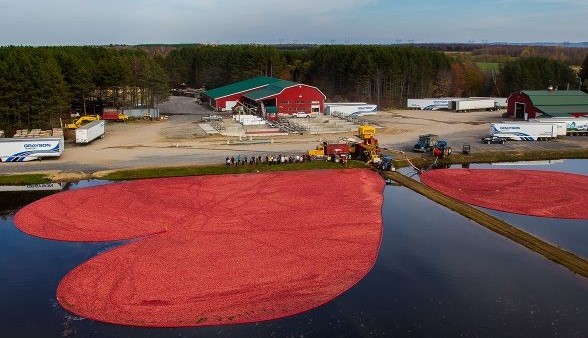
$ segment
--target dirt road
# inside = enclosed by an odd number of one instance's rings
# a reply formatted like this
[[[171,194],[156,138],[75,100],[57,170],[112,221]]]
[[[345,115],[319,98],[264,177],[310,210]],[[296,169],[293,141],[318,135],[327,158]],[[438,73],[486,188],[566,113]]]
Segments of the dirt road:
[[[137,121],[125,123],[107,123],[105,138],[83,146],[68,142],[64,154],[58,159],[28,162],[24,163],[0,163],[0,174],[42,172],[69,172],[92,173],[98,171],[127,168],[172,166],[223,163],[226,156],[246,155],[285,154],[301,153],[316,146],[320,141],[337,139],[344,136],[353,136],[354,133],[315,135],[297,135],[273,138],[273,143],[228,145],[228,137],[218,136],[208,136],[198,125],[202,116],[211,113],[208,109],[195,103],[194,98],[184,97],[171,97],[169,101],[160,105],[160,114],[169,116],[168,120],[156,121]],[[377,136],[382,147],[410,151],[419,134],[430,133],[437,134],[449,141],[450,146],[458,150],[466,143],[471,145],[472,151],[522,149],[548,149],[588,147],[588,137],[570,137],[559,140],[540,142],[509,142],[505,145],[488,145],[480,143],[480,138],[488,134],[489,124],[502,121],[501,112],[486,112],[458,113],[442,111],[428,111],[394,110],[380,113],[367,119],[379,126]]]

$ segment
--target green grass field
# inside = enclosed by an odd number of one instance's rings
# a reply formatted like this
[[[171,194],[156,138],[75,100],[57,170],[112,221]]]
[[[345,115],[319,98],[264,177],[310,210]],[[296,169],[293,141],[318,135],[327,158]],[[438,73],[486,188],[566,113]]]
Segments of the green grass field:
[[[484,72],[488,72],[492,71],[497,72],[499,71],[502,64],[503,63],[484,62],[475,62],[476,66],[481,70]]]

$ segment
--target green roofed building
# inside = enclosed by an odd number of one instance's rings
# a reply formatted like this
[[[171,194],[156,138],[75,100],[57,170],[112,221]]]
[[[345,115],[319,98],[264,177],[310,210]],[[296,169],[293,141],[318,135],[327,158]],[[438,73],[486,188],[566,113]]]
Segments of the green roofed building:
[[[298,112],[302,112],[310,114],[315,113],[322,113],[324,104],[326,97],[318,88],[304,84],[294,82],[270,77],[262,76],[234,83],[221,87],[206,91],[202,95],[202,102],[209,104],[215,111],[228,111],[239,105],[249,108],[246,110],[250,112],[254,111],[266,118],[270,117],[271,118],[277,117],[278,114],[293,114]]]
[[[529,119],[539,117],[573,117],[588,116],[588,94],[581,91],[573,90],[567,91],[549,90],[535,91],[523,91],[511,94],[508,100],[508,108],[507,112],[510,117],[525,119]]]

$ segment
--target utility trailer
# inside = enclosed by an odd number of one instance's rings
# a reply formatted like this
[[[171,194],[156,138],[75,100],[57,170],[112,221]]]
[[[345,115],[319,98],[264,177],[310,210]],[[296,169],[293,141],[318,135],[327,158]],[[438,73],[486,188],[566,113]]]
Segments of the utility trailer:
[[[98,138],[103,138],[105,131],[105,120],[98,120],[89,123],[81,127],[77,128],[75,132],[76,136],[76,143],[81,144],[87,144],[93,141]]]
[[[35,160],[44,158],[45,157],[60,157],[64,150],[64,137],[49,137],[47,138],[4,138],[0,139],[0,162],[22,162]]]
[[[552,123],[515,122],[509,123],[499,123],[491,124],[490,129],[490,135],[505,138],[511,140],[526,141],[549,140],[557,137],[557,125]]]
[[[531,120],[534,121],[544,123],[566,123],[566,135],[588,135],[588,118],[582,117],[576,118],[538,118]]]

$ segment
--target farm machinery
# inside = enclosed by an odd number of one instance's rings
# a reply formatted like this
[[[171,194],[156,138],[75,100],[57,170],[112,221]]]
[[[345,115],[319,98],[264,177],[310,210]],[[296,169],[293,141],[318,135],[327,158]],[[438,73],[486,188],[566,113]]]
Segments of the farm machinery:
[[[375,126],[360,125],[358,129],[359,141],[355,139],[347,139],[343,142],[333,143],[323,142],[315,149],[308,151],[308,155],[313,159],[325,159],[335,161],[342,159],[346,160],[349,158],[361,159],[369,164],[378,164],[381,162],[380,155],[380,150],[378,145],[378,141],[375,137]]]
[[[434,157],[438,158],[442,158],[451,154],[452,150],[448,145],[446,140],[439,139],[439,136],[434,134],[426,134],[424,135],[420,135],[417,143],[413,146],[413,151],[417,152],[421,152],[425,153],[431,151]]]
[[[80,117],[79,117],[71,122],[73,123],[65,124],[64,128],[68,129],[76,129],[87,123],[98,120],[100,120],[100,116],[98,115],[84,115]]]
[[[451,147],[448,146],[447,141],[443,140],[439,140],[434,144],[432,152],[434,157],[437,158],[442,158],[448,156],[452,151]]]

